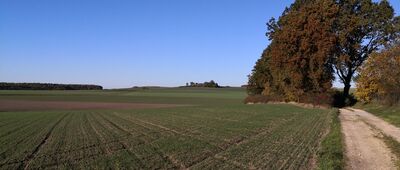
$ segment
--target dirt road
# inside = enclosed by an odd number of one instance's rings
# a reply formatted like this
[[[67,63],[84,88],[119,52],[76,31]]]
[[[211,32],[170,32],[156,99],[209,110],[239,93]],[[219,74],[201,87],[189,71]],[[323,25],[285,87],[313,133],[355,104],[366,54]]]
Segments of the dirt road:
[[[347,164],[345,169],[381,169],[379,170],[388,169],[396,169],[394,162],[397,158],[391,153],[390,149],[386,146],[384,142],[380,137],[383,134],[390,136],[399,141],[400,141],[400,129],[367,112],[356,109],[341,109],[340,119],[342,124],[342,133],[344,134],[345,152]]]

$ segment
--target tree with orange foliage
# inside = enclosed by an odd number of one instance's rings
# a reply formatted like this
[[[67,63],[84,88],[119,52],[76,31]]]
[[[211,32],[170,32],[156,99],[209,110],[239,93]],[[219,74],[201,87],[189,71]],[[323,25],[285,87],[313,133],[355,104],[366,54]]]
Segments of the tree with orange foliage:
[[[321,0],[319,1],[301,1],[297,4],[295,3],[292,10],[285,15],[281,17],[276,26],[270,26],[270,38],[273,40],[271,44],[271,61],[270,66],[272,73],[276,78],[275,85],[280,87],[288,100],[297,100],[305,93],[320,93],[325,92],[330,89],[332,85],[333,73],[330,61],[335,50],[336,38],[332,28],[334,23],[334,17],[338,12],[338,7],[330,0]]]
[[[271,90],[270,89],[269,82],[273,82],[272,78],[268,64],[269,58],[269,50],[268,48],[263,51],[262,56],[256,63],[252,71],[251,75],[249,75],[249,77],[247,89],[248,94],[253,95],[261,94],[266,95],[270,95]]]
[[[394,104],[400,102],[400,45],[397,45],[381,52],[372,54],[365,64],[360,70],[360,74],[357,82],[356,97],[361,101],[365,103],[371,102],[373,100],[379,100],[379,102],[387,104]]]
[[[255,91],[267,95],[272,93],[284,96],[285,100],[296,101],[306,93],[323,93],[330,89],[332,85],[333,73],[332,64],[330,60],[335,49],[336,39],[333,29],[334,17],[338,11],[337,6],[330,0],[308,1],[297,0],[280,18],[277,23],[273,18],[268,25],[269,30],[268,35],[272,41],[269,47],[264,52],[260,60],[257,62],[252,74],[249,79],[249,87],[255,87],[264,89]]]
[[[395,17],[393,9],[387,0],[376,2],[372,0],[296,0],[290,7],[285,10],[278,20],[271,19],[268,25],[268,31],[267,35],[272,42],[256,64],[252,73],[249,77],[249,88],[257,87],[257,92],[265,95],[271,94],[277,94],[284,97],[286,101],[297,101],[304,95],[315,93],[324,93],[330,90],[335,72],[344,86],[343,95],[339,99],[345,101],[348,97],[352,81],[357,72],[358,68],[361,67],[371,54],[380,50],[390,42],[394,41],[400,34],[400,17]],[[268,71],[268,76],[262,73]]]

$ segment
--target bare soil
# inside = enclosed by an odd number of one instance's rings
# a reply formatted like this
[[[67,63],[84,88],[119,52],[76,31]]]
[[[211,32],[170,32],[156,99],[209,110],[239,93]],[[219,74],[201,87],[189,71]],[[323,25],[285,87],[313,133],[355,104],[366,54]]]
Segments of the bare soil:
[[[75,110],[98,109],[135,109],[158,108],[168,108],[182,106],[186,105],[163,104],[159,104],[137,103],[118,103],[96,102],[80,102],[58,101],[32,101],[10,100],[0,100],[0,111],[29,111],[52,110]]]
[[[378,169],[382,170],[387,169],[396,169],[394,162],[397,159],[394,154],[392,154],[390,149],[386,146],[384,142],[380,137],[384,133],[388,132],[381,129],[381,127],[385,127],[388,126],[388,123],[376,117],[369,113],[360,110],[352,109],[341,109],[340,119],[342,124],[342,132],[344,135],[345,150],[346,160],[346,169],[354,169],[373,170]]]

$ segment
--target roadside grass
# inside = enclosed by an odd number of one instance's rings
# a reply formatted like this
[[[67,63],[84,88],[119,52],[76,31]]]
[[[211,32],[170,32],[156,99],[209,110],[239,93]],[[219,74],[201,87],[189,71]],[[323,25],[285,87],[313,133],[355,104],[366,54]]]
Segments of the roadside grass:
[[[397,157],[397,160],[394,161],[396,161],[395,164],[398,170],[399,168],[400,170],[400,143],[396,141],[396,140],[389,136],[385,135],[383,135],[383,139],[385,143],[389,148],[393,154]]]
[[[375,115],[394,125],[398,127],[400,127],[400,106],[385,106],[377,104],[358,104],[354,107],[357,108],[362,109]]]
[[[318,154],[318,168],[322,170],[339,170],[344,168],[344,163],[343,146],[342,139],[341,126],[340,121],[338,115],[339,115],[339,111],[338,109],[334,109],[333,111],[332,109],[330,127],[329,133],[326,136],[322,141],[321,146],[321,148]]]

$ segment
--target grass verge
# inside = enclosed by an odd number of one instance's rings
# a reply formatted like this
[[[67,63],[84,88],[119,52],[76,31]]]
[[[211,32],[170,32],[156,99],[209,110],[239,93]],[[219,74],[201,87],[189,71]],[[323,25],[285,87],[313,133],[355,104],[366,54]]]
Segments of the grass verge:
[[[344,159],[342,141],[341,126],[339,118],[339,110],[335,109],[334,109],[331,114],[332,117],[330,130],[326,137],[322,141],[320,150],[318,153],[318,167],[319,169],[328,170],[336,170],[343,169],[344,165]]]
[[[396,161],[395,164],[398,170],[399,168],[400,170],[400,143],[396,141],[396,140],[389,136],[383,135],[383,139],[385,143],[389,148],[393,154],[397,157],[397,160],[394,161]]]
[[[361,109],[362,109],[375,115],[394,125],[398,127],[400,127],[400,106],[387,106],[376,104],[369,104],[361,105],[363,104],[359,104],[354,107]]]

